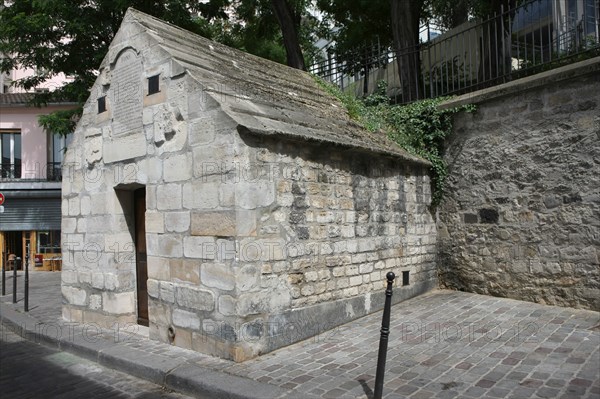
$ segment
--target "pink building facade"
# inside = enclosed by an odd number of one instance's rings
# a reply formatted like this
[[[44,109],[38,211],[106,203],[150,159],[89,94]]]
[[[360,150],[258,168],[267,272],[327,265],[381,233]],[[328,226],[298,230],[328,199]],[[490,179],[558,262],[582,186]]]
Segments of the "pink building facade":
[[[71,103],[51,104],[43,108],[32,107],[27,104],[33,93],[10,92],[0,94],[0,192],[6,198],[0,209],[0,265],[12,268],[7,259],[21,258],[20,267],[28,256],[30,270],[51,270],[60,268],[61,167],[66,140],[43,129],[39,124],[38,119],[40,115],[75,107]],[[7,90],[7,80],[5,75],[1,87],[3,91]],[[12,77],[17,78],[23,75],[15,72]],[[13,87],[8,87],[11,92]]]

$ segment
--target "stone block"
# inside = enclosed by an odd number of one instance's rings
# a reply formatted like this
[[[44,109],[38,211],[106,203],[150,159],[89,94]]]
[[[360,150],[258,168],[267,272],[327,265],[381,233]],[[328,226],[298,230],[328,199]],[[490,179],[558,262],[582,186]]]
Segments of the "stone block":
[[[183,186],[183,206],[187,209],[213,209],[219,207],[219,197],[220,183],[196,181],[188,182]]]
[[[116,256],[121,256],[127,254],[132,254],[134,246],[131,235],[128,231],[123,232],[113,232],[104,234],[104,241],[103,250],[107,253],[113,253],[118,255]]]
[[[301,294],[304,296],[311,296],[315,294],[315,289],[313,285],[304,285],[301,289]]]
[[[254,182],[250,182],[242,181],[236,185],[236,201],[239,207],[243,209],[254,209],[271,205],[275,199],[275,183],[268,180],[261,180]]]
[[[179,236],[167,234],[161,234],[157,236],[157,248],[150,251],[150,245],[147,246],[148,254],[156,255],[160,255],[166,257],[173,257],[178,258],[183,256],[183,247],[180,235]],[[146,242],[149,243],[149,240]]]
[[[236,235],[236,216],[235,211],[197,211],[192,213],[191,220],[191,234],[199,236],[223,236],[227,237]]]
[[[231,316],[235,315],[235,311],[236,301],[232,296],[226,295],[221,295],[218,300],[218,304],[219,304],[218,308],[219,312],[220,313],[225,316]]]
[[[158,210],[178,210],[182,209],[182,189],[180,184],[166,184],[160,185],[156,188],[156,198],[157,206]]]
[[[163,160],[163,178],[165,182],[185,181],[189,180],[192,176],[192,159],[189,153],[183,153],[185,154],[172,155],[167,158]]]
[[[238,298],[236,305],[236,313],[242,317],[255,314],[261,314],[281,311],[290,307],[291,299],[290,292],[285,289],[275,287],[271,292],[267,292],[263,291],[259,292],[250,292],[241,294]]]
[[[169,263],[168,259],[156,256],[148,256],[147,258],[148,278],[153,279],[167,281],[170,279]]]
[[[100,290],[104,289],[104,274],[102,273],[92,273],[92,287]]]
[[[353,276],[349,277],[349,282],[350,286],[355,286],[359,285],[363,283],[363,276],[361,275],[356,275],[358,276]]]
[[[119,314],[126,314],[135,312],[135,297],[133,292],[116,293],[110,292],[103,292],[102,295],[103,310],[108,313],[116,315]]]
[[[374,264],[372,263],[365,263],[359,265],[359,272],[360,274],[364,274],[371,273],[372,272],[374,268]]]
[[[144,169],[146,173],[148,183],[156,184],[160,182],[163,176],[163,160],[155,156],[145,160],[145,167]]]
[[[236,235],[239,237],[249,236],[248,237],[257,235],[257,212],[250,210],[247,211],[243,210],[236,210]]]
[[[214,237],[191,236],[187,236],[183,238],[184,256],[190,258],[194,258],[208,260],[213,260],[217,258],[218,250],[216,241]]]
[[[65,271],[63,267],[63,271],[61,273],[61,283],[67,285],[72,284],[76,284],[78,281],[78,276],[76,271],[66,270]]]
[[[144,135],[136,134],[129,134],[129,135],[116,138],[112,140],[103,140],[103,156],[106,164],[140,157],[146,155],[146,140]]]
[[[188,231],[190,224],[190,211],[182,211],[180,212],[165,212],[164,217],[165,224],[165,228],[167,232],[176,232],[180,233]]]
[[[222,184],[219,191],[219,203],[221,208],[231,208],[235,206],[235,184],[230,183],[226,184]]]
[[[97,137],[92,137],[85,140],[84,145],[85,157],[87,165],[92,165],[98,162],[102,159],[102,137],[96,136]]]
[[[241,268],[234,273],[236,281],[236,286],[238,290],[243,291],[248,291],[253,289],[257,287],[259,282],[261,270],[258,266],[252,265],[246,265]]]
[[[61,231],[64,233],[75,233],[77,228],[77,218],[69,217],[64,217],[62,218],[61,227]]]
[[[218,121],[217,116],[217,111],[206,113],[202,113],[202,118],[195,119],[190,122],[189,132],[190,138],[190,144],[195,145],[201,144],[204,145],[212,143],[215,139],[215,136],[217,132],[217,125]],[[191,115],[199,114],[198,106],[210,103],[214,103],[214,100],[210,99],[198,99],[195,101],[191,101],[195,93],[191,93],[188,100],[190,110],[194,110]],[[201,97],[205,97],[201,95],[196,98]]]
[[[79,197],[73,197],[68,200],[68,213],[66,213],[70,216],[79,216],[80,214],[80,202]]]
[[[192,309],[206,311],[212,311],[215,307],[215,298],[213,293],[209,291],[187,286],[176,286],[176,303],[180,306]]]
[[[170,264],[170,268],[171,280],[176,281],[186,282],[197,285],[200,281],[200,276],[199,272],[200,266],[200,261],[183,259],[185,260],[171,260]]]
[[[239,248],[239,259],[245,262],[269,262],[285,260],[287,256],[287,244],[285,240],[276,238],[270,239],[258,239],[249,238],[241,240]]]
[[[202,284],[208,287],[215,288],[222,290],[229,291],[235,289],[235,277],[229,265],[221,263],[203,263],[200,268],[200,276]]]
[[[148,295],[150,298],[154,298],[158,299],[160,294],[159,289],[159,280],[149,279],[147,281],[147,289]]]
[[[101,295],[93,294],[89,296],[89,308],[93,310],[98,310],[102,308],[102,299]]]
[[[214,174],[226,174],[232,171],[235,163],[226,161],[235,157],[235,147],[227,143],[223,143],[219,145],[205,145],[194,147],[193,150],[194,170],[193,172],[195,177],[204,178]],[[238,169],[235,174],[240,174]]]
[[[87,299],[87,292],[84,290],[76,287],[64,285],[62,287],[62,293],[63,297],[68,304],[80,306],[85,306]]]
[[[164,233],[165,231],[164,212],[147,211],[145,217],[145,227],[147,233]]]
[[[175,286],[173,283],[164,281],[160,281],[159,284],[159,296],[162,302],[175,303]]]
[[[316,271],[310,271],[305,273],[304,272],[304,277],[305,281],[310,282],[314,282],[318,280],[318,272]]]
[[[192,312],[187,311],[180,309],[175,309],[172,314],[173,325],[183,328],[187,328],[195,330],[200,330],[200,320],[197,314]]]

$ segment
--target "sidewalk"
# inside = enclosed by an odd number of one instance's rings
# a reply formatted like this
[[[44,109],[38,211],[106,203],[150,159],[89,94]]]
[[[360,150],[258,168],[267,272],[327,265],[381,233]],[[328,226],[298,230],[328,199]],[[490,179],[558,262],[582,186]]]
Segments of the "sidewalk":
[[[393,306],[384,390],[385,398],[600,398],[600,314],[596,312],[539,305],[531,303],[459,292],[438,290]],[[12,279],[7,281],[7,296],[1,297],[0,314],[4,327],[30,339],[65,350],[178,391],[218,398],[370,398],[374,385],[381,311],[308,340],[243,363],[233,363],[157,342],[127,330],[99,330],[94,326],[69,325],[61,319],[60,272],[31,272],[30,313],[24,314],[21,292],[17,305],[12,304]],[[24,279],[19,278],[19,291]]]

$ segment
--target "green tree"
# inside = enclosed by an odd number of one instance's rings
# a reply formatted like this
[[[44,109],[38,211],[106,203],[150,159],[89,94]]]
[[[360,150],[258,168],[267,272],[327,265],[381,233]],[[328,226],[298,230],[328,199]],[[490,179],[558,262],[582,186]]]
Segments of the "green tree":
[[[458,26],[468,21],[470,13],[473,16],[474,6],[478,0],[430,0],[429,10],[425,10],[430,14],[426,18],[433,20],[441,27],[446,30],[449,30]]]
[[[132,7],[201,34],[210,35],[208,21],[218,16],[222,9],[216,5],[226,2],[222,0],[206,5],[199,1],[170,0],[166,1],[136,0],[75,0],[67,2],[60,0],[19,0],[8,3],[0,12],[0,53],[4,55],[0,63],[0,70],[7,71],[20,67],[34,69],[36,74],[13,83],[26,90],[32,89],[59,73],[74,77],[73,81],[54,91],[46,93],[38,93],[33,100],[34,105],[41,106],[53,101],[72,101],[83,105],[89,94],[89,90],[96,78],[96,70],[102,61],[128,7]],[[70,111],[57,113],[41,118],[40,123],[48,130],[60,134],[72,133],[81,108]],[[194,12],[207,14],[207,20],[194,16]]]
[[[271,3],[276,15],[282,33],[283,41],[286,51],[287,61],[287,65],[297,69],[306,70],[303,54],[300,46],[299,31],[301,20],[301,11],[303,11],[299,6],[296,10],[287,0],[271,0]]]
[[[405,101],[416,98],[420,68],[419,53],[416,47],[419,43],[419,26],[421,19],[428,4],[427,0],[317,0],[318,7],[325,12],[326,16],[324,23],[332,27],[332,38],[336,43],[335,48],[338,59],[345,62],[347,66],[345,73],[352,72],[359,68],[363,69],[361,73],[368,77],[369,70],[380,66],[381,62],[378,52],[374,53],[364,46],[369,43],[377,43],[383,47],[392,46],[396,52],[400,79],[402,83],[402,96]],[[365,53],[357,53],[356,49],[366,49]],[[365,77],[365,88],[367,83]]]
[[[425,0],[413,0],[409,1],[401,0],[391,0],[391,25],[399,77],[401,86],[402,102],[413,101],[423,97],[419,91],[421,76],[421,68],[419,42],[419,28],[425,5]]]
[[[235,0],[230,2],[231,18],[217,23],[221,25],[215,39],[223,43],[261,57],[275,61],[299,69],[305,69],[306,62],[305,53],[311,53],[315,39],[313,34],[316,27],[315,18],[308,13],[309,0]]]
[[[0,62],[0,70],[7,71],[20,67],[34,69],[38,73],[13,83],[26,90],[31,90],[52,77],[61,73],[73,77],[73,81],[55,91],[35,94],[32,104],[38,106],[57,101],[73,101],[81,105],[77,109],[58,112],[40,117],[40,123],[46,130],[65,135],[73,131],[83,103],[88,99],[89,91],[95,80],[97,69],[103,59],[128,7],[132,7],[191,31],[260,56],[305,70],[302,48],[310,48],[312,24],[307,10],[310,0],[91,0],[76,0],[68,2],[60,0],[20,0],[11,2],[0,10],[0,54],[4,55]]]
[[[385,49],[391,46],[393,40],[392,36],[389,0],[317,0],[317,7],[325,14],[322,22],[324,34],[335,42],[333,49],[336,55],[337,62],[344,62],[343,73],[364,76],[364,82],[363,93],[367,94],[369,70],[388,64],[387,57],[382,58],[379,49]]]

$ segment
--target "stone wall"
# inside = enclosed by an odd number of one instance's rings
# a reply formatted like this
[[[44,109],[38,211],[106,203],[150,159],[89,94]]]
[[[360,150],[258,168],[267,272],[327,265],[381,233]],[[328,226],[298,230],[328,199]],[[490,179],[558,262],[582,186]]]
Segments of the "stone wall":
[[[244,320],[255,320],[283,330],[263,338],[262,347],[273,348],[315,335],[382,307],[386,273],[393,270],[397,275],[394,301],[400,301],[437,287],[436,252],[436,232],[434,220],[428,209],[431,198],[429,179],[426,168],[386,157],[328,146],[243,135],[244,140],[253,150],[248,157],[256,175],[266,176],[274,183],[275,201],[270,207],[257,210],[256,238],[241,243],[242,253],[245,245],[260,244],[264,251],[268,246],[273,257],[254,265],[261,271],[260,285],[239,295],[238,307]],[[277,299],[272,296],[275,291],[279,293]],[[403,273],[408,282],[403,285]]]
[[[439,212],[439,266],[442,285],[450,288],[553,305],[600,310],[600,268],[598,260],[600,241],[600,60],[597,58],[458,99],[444,106],[470,102],[477,104],[478,110],[473,114],[461,114],[455,118],[454,134],[449,141],[446,157],[449,167],[447,194]]]

